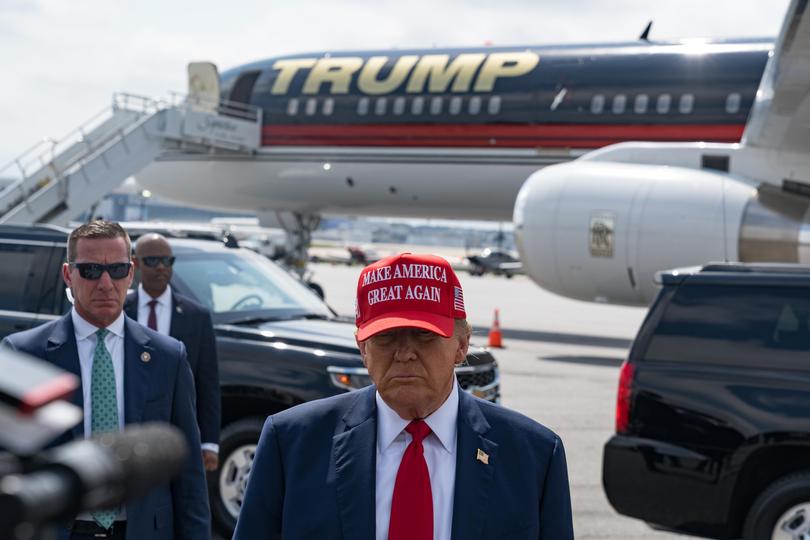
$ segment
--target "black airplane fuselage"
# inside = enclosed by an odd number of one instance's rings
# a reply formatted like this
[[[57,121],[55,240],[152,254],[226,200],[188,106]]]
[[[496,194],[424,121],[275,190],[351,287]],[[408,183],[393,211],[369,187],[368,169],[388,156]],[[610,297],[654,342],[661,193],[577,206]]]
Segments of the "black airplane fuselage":
[[[262,108],[264,146],[320,146],[592,149],[628,140],[739,142],[772,45],[770,39],[714,42],[688,41],[671,43],[637,42],[628,44],[317,53],[273,58],[229,70],[221,75],[221,98]]]

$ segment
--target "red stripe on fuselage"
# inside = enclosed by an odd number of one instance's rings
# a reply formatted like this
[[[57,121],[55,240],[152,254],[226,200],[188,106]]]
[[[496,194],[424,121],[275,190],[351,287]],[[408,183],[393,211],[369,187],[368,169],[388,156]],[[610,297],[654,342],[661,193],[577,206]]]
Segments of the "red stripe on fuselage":
[[[459,147],[553,147],[596,148],[624,141],[683,142],[699,141],[708,142],[739,142],[745,126],[741,124],[621,125],[585,124],[567,125],[467,125],[461,124],[447,125],[290,125],[264,125],[262,141],[263,146],[312,146]]]

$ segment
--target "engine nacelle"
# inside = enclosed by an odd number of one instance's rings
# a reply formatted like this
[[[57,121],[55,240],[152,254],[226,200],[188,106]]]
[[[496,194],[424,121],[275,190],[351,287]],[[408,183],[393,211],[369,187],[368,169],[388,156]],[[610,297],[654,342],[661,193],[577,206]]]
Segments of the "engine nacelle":
[[[752,182],[714,171],[665,166],[601,162],[576,161],[547,167],[531,175],[521,189],[515,205],[514,220],[517,242],[527,274],[542,287],[560,295],[578,299],[632,305],[648,304],[657,293],[653,275],[658,271],[675,267],[704,264],[711,261],[734,261],[740,259],[741,225],[748,206],[757,199],[756,185]]]

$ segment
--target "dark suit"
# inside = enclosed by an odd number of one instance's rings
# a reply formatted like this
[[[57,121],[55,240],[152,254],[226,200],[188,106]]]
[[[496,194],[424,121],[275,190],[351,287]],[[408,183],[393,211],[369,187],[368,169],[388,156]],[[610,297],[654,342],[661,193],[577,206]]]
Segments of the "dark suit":
[[[129,318],[125,318],[124,336],[124,422],[128,424],[157,421],[170,423],[182,430],[188,441],[190,453],[183,471],[169,484],[156,488],[145,496],[126,505],[127,530],[126,537],[131,540],[209,540],[209,509],[200,449],[199,433],[196,423],[193,383],[182,343],[145,328]],[[57,366],[81,377],[80,364],[71,313],[59,319],[30,330],[7,336],[3,345],[48,361]],[[84,438],[84,426],[82,422],[58,442]],[[80,388],[73,394],[73,403],[83,407],[83,395]],[[67,539],[70,533],[65,529],[60,529],[60,539]],[[144,353],[148,353],[149,362],[142,361]]]
[[[272,416],[266,421],[256,453],[234,540],[247,540],[284,538],[353,539],[373,540],[375,536],[376,388],[372,386],[366,389],[297,406]],[[558,540],[573,539],[572,522],[565,456],[561,441],[554,433],[518,413],[459,392],[457,460],[452,523],[453,540],[535,539]],[[488,465],[477,459],[479,449],[488,455]]]
[[[201,442],[219,444],[221,416],[221,404],[216,345],[210,312],[206,308],[186,297],[172,291],[172,309],[169,335],[185,344],[189,364],[191,368],[195,384],[196,394],[197,417],[201,436]],[[124,311],[131,318],[138,321],[138,290],[128,293]]]

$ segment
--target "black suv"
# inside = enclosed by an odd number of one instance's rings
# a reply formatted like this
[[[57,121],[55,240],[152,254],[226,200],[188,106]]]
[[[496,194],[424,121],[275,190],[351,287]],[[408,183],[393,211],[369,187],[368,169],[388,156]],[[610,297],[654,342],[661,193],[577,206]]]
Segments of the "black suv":
[[[810,266],[714,264],[659,274],[662,289],[650,309],[621,370],[616,418],[616,433],[604,448],[603,485],[610,503],[620,513],[641,519],[656,527],[713,538],[759,540],[810,539]]]
[[[201,240],[169,239],[176,257],[172,287],[180,293],[193,298],[211,310],[216,333],[222,401],[221,468],[208,479],[214,524],[225,536],[230,536],[239,510],[259,435],[265,416],[300,403],[364,387],[371,382],[355,343],[353,322],[341,319],[308,287],[265,257],[245,249],[227,247],[219,242]],[[59,317],[71,308],[59,270],[66,256],[67,230],[48,226],[25,227],[0,226],[0,338]],[[497,365],[489,350],[471,346],[466,365],[456,368],[461,388],[494,402],[499,400],[499,379]]]

